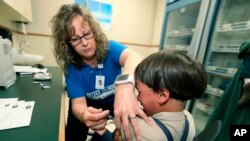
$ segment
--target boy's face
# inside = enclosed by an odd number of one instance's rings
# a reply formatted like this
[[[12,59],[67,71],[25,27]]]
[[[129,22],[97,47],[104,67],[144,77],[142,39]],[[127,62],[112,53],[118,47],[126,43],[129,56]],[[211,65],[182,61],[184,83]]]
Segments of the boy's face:
[[[155,92],[150,88],[146,85],[140,81],[137,80],[136,83],[136,88],[138,92],[138,96],[137,98],[139,102],[140,102],[143,107],[144,112],[149,116],[151,116],[155,114],[157,110],[158,105],[159,107],[157,100],[159,96],[159,94]]]

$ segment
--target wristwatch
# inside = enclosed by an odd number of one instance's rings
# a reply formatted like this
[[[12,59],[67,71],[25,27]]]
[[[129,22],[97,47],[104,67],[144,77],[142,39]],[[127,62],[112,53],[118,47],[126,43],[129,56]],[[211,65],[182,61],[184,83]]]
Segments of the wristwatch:
[[[121,74],[123,75],[119,75],[116,77],[115,84],[116,85],[122,84],[131,83],[134,85],[135,84],[134,77],[132,75],[128,74]]]

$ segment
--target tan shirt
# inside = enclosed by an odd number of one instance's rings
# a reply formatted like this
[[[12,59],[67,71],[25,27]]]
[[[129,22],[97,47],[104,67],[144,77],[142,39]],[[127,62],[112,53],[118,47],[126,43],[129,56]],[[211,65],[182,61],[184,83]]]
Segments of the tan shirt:
[[[195,126],[194,121],[192,115],[187,111],[185,110],[181,112],[163,112],[155,114],[153,117],[158,119],[168,128],[171,133],[174,140],[175,141],[179,141],[181,138],[183,134],[185,119],[185,115],[184,117],[185,114],[189,123],[189,132],[187,137],[187,141],[192,141],[195,135]],[[151,119],[153,122],[153,126],[151,126],[146,123],[145,123],[143,119],[137,118],[137,122],[142,136],[142,141],[167,141],[167,139],[164,133],[160,127],[156,124],[152,118]],[[135,137],[133,136],[133,141],[136,141]],[[122,138],[124,139],[124,134],[122,134]],[[134,134],[135,133],[131,132],[132,135],[134,135]]]

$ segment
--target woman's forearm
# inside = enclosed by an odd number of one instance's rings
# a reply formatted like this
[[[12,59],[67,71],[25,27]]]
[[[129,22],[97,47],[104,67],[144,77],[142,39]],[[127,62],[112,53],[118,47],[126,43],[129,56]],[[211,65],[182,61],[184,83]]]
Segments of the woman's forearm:
[[[72,100],[72,111],[75,117],[79,120],[84,123],[83,116],[83,115],[87,108],[86,99],[75,99],[77,100]]]

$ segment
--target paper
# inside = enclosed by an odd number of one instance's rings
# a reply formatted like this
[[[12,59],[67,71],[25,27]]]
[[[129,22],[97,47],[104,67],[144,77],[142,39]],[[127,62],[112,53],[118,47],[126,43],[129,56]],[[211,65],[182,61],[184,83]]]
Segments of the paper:
[[[14,68],[15,72],[20,73],[37,73],[41,72],[46,73],[47,72],[47,68],[41,69],[30,66],[24,66],[14,65]]]
[[[0,130],[15,128],[20,127],[29,126],[30,124],[30,123],[35,102],[36,101],[18,101],[18,99],[16,98],[8,98],[4,99],[0,99],[0,114],[1,112],[0,119]]]

